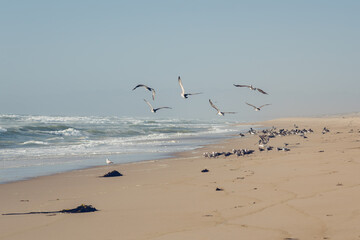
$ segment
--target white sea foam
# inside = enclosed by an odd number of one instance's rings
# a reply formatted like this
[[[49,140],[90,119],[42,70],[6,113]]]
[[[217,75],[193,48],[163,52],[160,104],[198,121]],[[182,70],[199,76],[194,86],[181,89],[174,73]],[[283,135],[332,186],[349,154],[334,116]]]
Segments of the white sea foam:
[[[7,130],[7,129],[0,126],[0,134],[8,131]]]
[[[54,137],[46,139],[49,141],[63,140],[64,140],[64,137],[60,137],[62,136],[58,137]]]
[[[85,124],[83,123],[92,124],[109,124],[114,123],[120,120],[123,120],[116,117],[97,117],[95,116],[91,117],[69,116],[32,116],[27,118],[28,121],[36,121],[46,123],[78,123]]]
[[[49,133],[51,134],[63,136],[82,136],[81,131],[77,130],[73,128],[68,128],[64,130],[54,131],[50,131]]]
[[[24,145],[49,145],[49,143],[47,142],[40,141],[30,140],[32,141],[27,141],[21,144]]]

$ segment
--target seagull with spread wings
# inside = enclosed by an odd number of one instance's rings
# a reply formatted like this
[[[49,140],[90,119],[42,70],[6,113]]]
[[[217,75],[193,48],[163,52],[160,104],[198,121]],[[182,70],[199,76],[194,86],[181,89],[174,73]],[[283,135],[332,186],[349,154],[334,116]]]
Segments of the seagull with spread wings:
[[[235,114],[235,112],[222,112],[214,105],[210,99],[209,98],[209,102],[212,107],[216,110],[217,110],[218,113],[217,114],[221,116],[224,116],[226,114]]]
[[[158,110],[163,109],[172,109],[169,107],[162,107],[156,108],[154,109],[150,103],[146,100],[144,99],[145,102],[149,105],[151,112],[156,113]]]
[[[188,96],[192,95],[203,94],[201,93],[185,93],[184,87],[183,86],[182,81],[179,75],[178,80],[179,84],[181,88],[181,96],[185,99],[189,98],[188,97]]]
[[[139,87],[143,87],[147,89],[148,91],[152,92],[152,97],[154,101],[155,99],[155,95],[156,93],[154,89],[143,84],[139,84],[133,88],[133,90],[137,89]]]
[[[236,87],[246,87],[252,90],[256,91],[256,90],[263,94],[269,95],[267,94],[269,93],[267,93],[261,89],[260,88],[256,88],[251,85],[244,85],[232,84]]]
[[[254,108],[255,111],[260,111],[262,107],[267,106],[272,104],[265,104],[259,107],[257,107],[253,105],[246,102],[246,104]]]

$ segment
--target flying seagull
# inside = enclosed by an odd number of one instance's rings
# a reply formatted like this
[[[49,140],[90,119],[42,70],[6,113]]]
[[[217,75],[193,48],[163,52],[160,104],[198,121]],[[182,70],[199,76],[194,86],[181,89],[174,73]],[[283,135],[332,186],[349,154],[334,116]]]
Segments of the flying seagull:
[[[178,80],[178,81],[182,91],[181,94],[181,96],[185,99],[189,97],[187,96],[200,94],[202,93],[185,93],[184,87],[183,87],[181,78],[180,77],[179,75]]]
[[[168,109],[172,109],[169,107],[164,107],[156,108],[154,109],[150,103],[146,100],[144,98],[144,100],[149,106],[151,110],[151,112],[156,113],[158,110],[167,108]]]
[[[140,84],[133,88],[133,90],[134,90],[139,87],[143,87],[147,89],[148,91],[152,92],[152,97],[154,101],[155,99],[155,95],[156,93],[154,89],[143,84]]]
[[[272,105],[270,104],[265,104],[259,107],[257,107],[251,104],[247,103],[246,104],[254,108],[255,111],[260,111],[262,107],[269,105]]]
[[[114,163],[107,158],[106,160],[106,164],[112,164]]]
[[[226,114],[235,114],[235,112],[222,112],[214,105],[210,99],[209,98],[209,102],[212,107],[216,110],[217,110],[218,113],[217,114],[221,116],[224,116]]]
[[[269,94],[267,93],[261,89],[260,88],[256,88],[251,85],[242,85],[232,84],[236,87],[246,87],[252,90],[256,90],[263,94]]]

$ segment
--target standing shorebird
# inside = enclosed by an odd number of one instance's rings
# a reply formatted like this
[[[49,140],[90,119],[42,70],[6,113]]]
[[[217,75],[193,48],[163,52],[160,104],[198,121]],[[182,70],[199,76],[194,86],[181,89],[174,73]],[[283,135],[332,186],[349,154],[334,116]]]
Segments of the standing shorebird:
[[[262,107],[269,105],[272,105],[270,104],[265,104],[259,107],[257,107],[251,104],[247,103],[246,104],[254,108],[255,111],[260,111]]]
[[[152,99],[155,100],[155,95],[156,93],[154,89],[143,84],[139,84],[133,88],[133,90],[137,89],[139,87],[143,87],[147,89],[148,91],[152,92]]]
[[[183,86],[182,81],[179,75],[178,80],[178,82],[181,88],[181,96],[185,99],[189,98],[188,97],[188,96],[192,95],[203,94],[201,93],[185,93],[184,87]]]
[[[256,90],[263,94],[267,94],[268,96],[268,93],[267,93],[261,89],[260,88],[256,88],[251,85],[242,85],[232,84],[236,87],[246,87],[252,90],[256,91]]]
[[[209,98],[209,102],[212,107],[216,110],[217,110],[217,114],[221,116],[224,116],[226,114],[235,114],[235,112],[222,112],[214,105],[210,99]]]
[[[172,108],[168,107],[162,107],[156,108],[154,109],[150,103],[146,100],[144,99],[145,102],[149,105],[151,112],[156,113],[158,110],[163,109],[167,109],[165,108],[170,109]]]

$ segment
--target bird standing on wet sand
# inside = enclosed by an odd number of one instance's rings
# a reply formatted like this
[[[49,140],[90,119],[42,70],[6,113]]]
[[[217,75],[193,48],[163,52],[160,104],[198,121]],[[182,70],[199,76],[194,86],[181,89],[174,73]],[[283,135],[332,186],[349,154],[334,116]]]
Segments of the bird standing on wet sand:
[[[257,107],[251,104],[247,103],[246,104],[254,108],[255,111],[260,111],[262,107],[269,105],[272,105],[270,104],[265,104],[259,107]]]
[[[267,93],[261,89],[260,88],[256,88],[251,85],[242,85],[232,84],[236,87],[246,87],[252,90],[256,91],[256,90],[263,94],[269,95],[267,94],[269,93]]]
[[[146,100],[144,99],[145,102],[149,105],[151,112],[156,113],[158,110],[163,109],[167,109],[165,108],[170,109],[172,108],[168,107],[162,107],[156,108],[154,109],[150,103]]]
[[[201,93],[185,93],[184,87],[183,86],[182,81],[179,75],[178,80],[178,82],[181,88],[181,96],[185,99],[189,98],[188,97],[188,96],[192,95],[203,94]]]
[[[152,99],[155,100],[155,95],[156,93],[154,89],[143,84],[140,84],[136,86],[132,89],[134,90],[138,88],[139,87],[143,87],[147,89],[148,91],[152,92]]]
[[[214,105],[210,99],[209,98],[209,102],[212,107],[216,110],[217,110],[218,113],[217,114],[221,116],[224,116],[226,114],[235,114],[235,112],[222,112]]]

